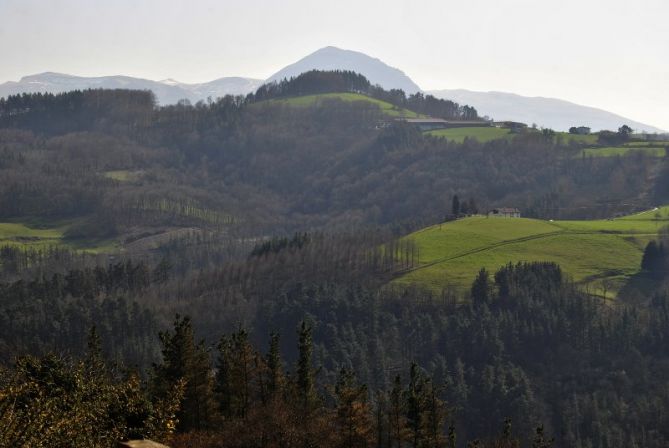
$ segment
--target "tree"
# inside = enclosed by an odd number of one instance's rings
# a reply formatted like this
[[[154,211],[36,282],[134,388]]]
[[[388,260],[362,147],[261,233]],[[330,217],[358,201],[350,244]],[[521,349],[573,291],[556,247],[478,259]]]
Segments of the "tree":
[[[367,447],[371,442],[372,429],[371,424],[370,412],[367,400],[367,386],[358,384],[353,372],[347,369],[341,369],[335,388],[335,393],[337,401],[336,416],[336,421],[341,440],[340,446],[349,448],[360,447]]]
[[[469,198],[467,205],[468,213],[472,215],[474,215],[478,214],[479,210],[475,200],[473,199],[475,198]]]
[[[406,438],[406,422],[405,411],[406,407],[403,397],[403,390],[401,380],[401,378],[398,374],[393,381],[393,385],[389,393],[388,405],[389,441],[392,447],[393,442],[396,448],[400,448]]]
[[[488,271],[482,267],[472,285],[471,292],[472,302],[476,305],[480,305],[484,304],[489,303],[492,293],[492,286],[490,280]]]
[[[408,428],[411,435],[411,441],[413,448],[417,448],[422,445],[424,436],[425,414],[424,410],[425,404],[424,387],[425,389],[425,380],[416,363],[412,363],[410,369],[409,383],[405,394]]]
[[[245,419],[256,400],[265,403],[266,399],[265,383],[262,377],[265,371],[265,363],[251,345],[248,339],[248,332],[244,329],[240,329],[229,338],[223,335],[218,345],[218,350],[216,384],[216,391],[218,398],[219,408],[224,416],[228,418],[238,418]]]
[[[303,320],[298,331],[298,360],[296,372],[296,382],[298,398],[303,415],[306,416],[313,410],[317,403],[317,397],[315,389],[315,374],[312,365],[313,347],[312,328]]]
[[[175,428],[175,412],[182,397],[183,385],[180,381],[172,385],[163,396],[150,400],[137,374],[132,373],[122,378],[111,374],[94,345],[95,335],[91,330],[91,350],[83,361],[51,355],[19,358],[13,374],[6,376],[0,374],[0,447],[113,447],[119,439],[148,437],[164,440]],[[92,366],[97,366],[100,370],[93,370]]]
[[[229,340],[226,336],[222,336],[217,346],[218,354],[216,365],[217,369],[215,387],[215,393],[218,398],[219,406],[219,410],[223,416],[228,418],[232,417],[232,401],[231,397],[232,393],[231,377],[232,373],[231,356],[231,344]]]
[[[452,199],[452,215],[457,218],[460,214],[460,203],[459,199],[457,195],[454,195]]]
[[[542,130],[542,135],[545,141],[551,143],[553,140],[556,135],[556,132],[553,130],[549,128],[545,128],[543,129]]]
[[[181,381],[185,381],[185,389],[178,416],[179,421],[178,430],[187,431],[193,429],[204,429],[211,426],[216,416],[216,408],[213,398],[213,382],[209,354],[202,341],[195,343],[193,330],[190,318],[177,315],[173,324],[173,333],[162,331],[159,335],[162,346],[163,363],[154,366],[153,378],[154,390],[158,396],[165,395],[171,386]]]
[[[653,240],[647,244],[642,257],[641,268],[657,278],[662,278],[665,274],[667,259],[666,251],[663,243],[658,243]]]
[[[536,428],[534,440],[532,442],[532,448],[551,448],[553,444],[554,440],[553,438],[547,439],[544,433],[544,428],[542,424]]]
[[[433,379],[428,378],[425,384],[425,412],[426,416],[425,431],[425,441],[423,446],[434,448],[443,447],[446,441],[444,434],[444,427],[447,415],[447,411],[445,403],[439,397],[442,392],[441,388],[435,387]],[[449,434],[449,440],[455,441],[455,433]]]
[[[626,140],[630,137],[633,132],[633,129],[627,125],[624,125],[620,127],[619,126],[618,133],[624,140]]]
[[[279,343],[280,339],[278,333],[272,333],[270,337],[270,347],[267,355],[266,362],[268,373],[268,382],[267,386],[269,394],[273,395],[281,391],[285,382],[285,376],[279,350]]]

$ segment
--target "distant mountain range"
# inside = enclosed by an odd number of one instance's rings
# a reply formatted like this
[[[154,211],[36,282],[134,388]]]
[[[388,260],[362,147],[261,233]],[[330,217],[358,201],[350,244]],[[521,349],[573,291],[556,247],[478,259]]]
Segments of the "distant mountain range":
[[[662,133],[664,131],[656,127],[635,121],[625,117],[600,109],[581,105],[558,99],[541,97],[530,97],[504,92],[479,92],[460,89],[454,90],[437,90],[425,92],[439,98],[446,99],[475,107],[480,115],[487,115],[497,120],[509,120],[522,122],[530,124],[535,123],[540,126],[565,131],[574,126],[588,126],[594,131],[605,129],[616,130],[625,123],[638,132]]]
[[[159,81],[123,76],[83,77],[50,72],[22,77],[18,82],[7,82],[0,85],[0,97],[26,92],[27,93],[47,92],[56,93],[88,88],[152,90],[160,104],[173,104],[183,99],[187,99],[192,102],[206,100],[209,96],[213,99],[227,95],[244,95],[257,89],[264,81],[249,78],[233,77],[222,78],[205,83],[197,84],[191,84],[181,83],[170,79]]]
[[[170,79],[159,81],[123,76],[85,77],[49,72],[23,77],[17,82],[12,81],[0,84],[0,98],[19,93],[49,92],[56,93],[80,89],[97,88],[113,89],[118,88],[146,90],[152,90],[160,104],[173,104],[183,99],[195,102],[209,98],[215,99],[227,95],[244,95],[254,91],[265,82],[279,81],[313,69],[328,70],[350,70],[363,74],[373,83],[388,89],[401,89],[410,94],[422,91],[404,72],[362,53],[329,46],[321,49],[280,70],[265,80],[240,77],[226,77],[200,84],[186,84]],[[497,120],[514,120],[565,131],[572,126],[590,126],[593,130],[610,129],[614,130],[626,123],[637,131],[665,132],[655,127],[599,109],[583,106],[554,98],[528,97],[502,92],[476,92],[465,90],[436,90],[427,92],[435,96],[475,107],[480,115],[487,115]]]

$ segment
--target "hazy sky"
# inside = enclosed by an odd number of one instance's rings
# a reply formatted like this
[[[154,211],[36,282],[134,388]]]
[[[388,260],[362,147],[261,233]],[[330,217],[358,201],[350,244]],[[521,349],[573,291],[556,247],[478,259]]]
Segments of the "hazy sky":
[[[232,75],[262,78],[327,44],[363,52],[403,70],[423,89],[458,88],[507,91],[526,95],[555,97],[602,108],[669,130],[669,0],[414,0],[410,1],[292,0],[271,1],[249,0],[0,0],[0,83],[43,71],[55,71],[87,76],[121,74],[156,79],[173,78],[185,82],[199,82]]]

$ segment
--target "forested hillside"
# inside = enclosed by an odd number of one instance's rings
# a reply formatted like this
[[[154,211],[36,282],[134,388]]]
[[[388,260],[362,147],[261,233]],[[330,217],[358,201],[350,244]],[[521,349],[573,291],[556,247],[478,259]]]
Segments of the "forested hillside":
[[[384,91],[350,72],[311,72],[297,78],[263,87],[248,97],[224,97],[213,102],[157,107],[150,92],[94,90],[56,95],[22,95],[0,100],[0,367],[0,445],[21,446],[45,439],[48,446],[114,446],[116,437],[151,436],[178,446],[375,446],[384,447],[546,446],[571,447],[665,447],[669,441],[667,378],[669,322],[665,289],[668,239],[661,227],[647,235],[638,271],[654,277],[652,290],[606,302],[582,289],[557,264],[539,260],[509,264],[510,258],[484,269],[460,291],[394,280],[422,266],[424,242],[402,237],[422,227],[452,218],[452,197],[458,194],[468,215],[497,206],[521,207],[524,216],[548,219],[606,218],[669,201],[668,159],[633,150],[614,157],[588,157],[577,139],[567,142],[550,132],[529,132],[483,142],[470,138],[454,141],[425,134],[381,107],[456,120],[478,119],[475,109],[426,96]],[[105,427],[99,438],[90,438],[91,428]],[[317,101],[298,101],[305,96],[326,95]]]
[[[265,87],[246,98],[227,97],[214,102],[156,108],[151,93],[127,91],[89,91],[55,95],[23,95],[0,101],[0,219],[38,224],[41,228],[69,226],[66,233],[70,238],[114,239],[119,243],[180,228],[222,228],[248,236],[290,234],[297,230],[437,222],[449,212],[452,194],[475,199],[481,210],[498,204],[520,207],[526,216],[553,218],[607,217],[618,212],[645,208],[668,197],[663,178],[664,160],[639,151],[612,158],[577,157],[578,143],[565,144],[549,134],[535,133],[481,143],[469,138],[461,144],[428,136],[385,115],[374,102],[329,99],[301,107],[267,99],[336,91],[359,91],[411,111],[454,119],[470,119],[477,114],[471,108],[417,94],[406,98],[401,91],[386,92],[371,86],[364,78],[353,74],[311,72],[291,81]]]

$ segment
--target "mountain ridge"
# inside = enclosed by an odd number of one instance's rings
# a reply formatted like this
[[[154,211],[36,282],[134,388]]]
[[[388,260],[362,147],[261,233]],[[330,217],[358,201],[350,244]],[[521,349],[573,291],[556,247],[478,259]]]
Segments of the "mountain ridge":
[[[86,77],[48,71],[41,73],[24,76],[18,81],[10,81],[0,84],[0,98],[16,94],[45,92],[56,93],[93,88],[103,88],[112,89],[121,88],[153,91],[159,104],[163,105],[176,103],[184,99],[194,102],[205,100],[209,97],[213,99],[227,95],[244,95],[258,88],[264,81],[252,78],[236,77],[224,77],[202,83],[183,83],[169,78],[159,81],[121,75]]]
[[[85,77],[55,72],[46,72],[24,76],[18,81],[10,81],[0,84],[0,98],[15,94],[43,92],[59,93],[78,89],[99,88],[153,90],[159,105],[174,104],[184,99],[194,102],[230,95],[245,95],[254,91],[264,83],[280,81],[313,69],[326,70],[350,70],[362,74],[374,84],[379,84],[385,89],[402,89],[408,94],[422,92],[419,86],[400,69],[390,66],[379,59],[356,51],[327,46],[313,52],[276,72],[265,80],[237,76],[225,77],[202,83],[183,83],[170,78],[158,81],[121,75],[109,76]],[[424,92],[438,98],[450,100],[475,107],[481,116],[487,115],[497,120],[513,120],[564,131],[573,126],[588,126],[594,131],[605,129],[616,129],[625,123],[637,131],[660,133],[667,132],[658,127],[640,122],[603,109],[582,105],[561,99],[540,96],[531,97],[509,92],[490,91],[485,92],[462,89],[438,89]]]
[[[600,108],[583,105],[562,99],[542,96],[526,96],[515,93],[496,91],[476,91],[464,89],[440,89],[425,92],[438,98],[451,100],[460,103],[464,103],[476,108],[480,115],[488,115],[497,120],[510,120],[528,123],[536,123],[540,126],[562,131],[566,131],[573,126],[589,126],[594,131],[606,129],[614,130],[625,124],[629,125],[636,131],[641,131],[653,133],[662,133],[666,131],[654,126],[640,122]]]

